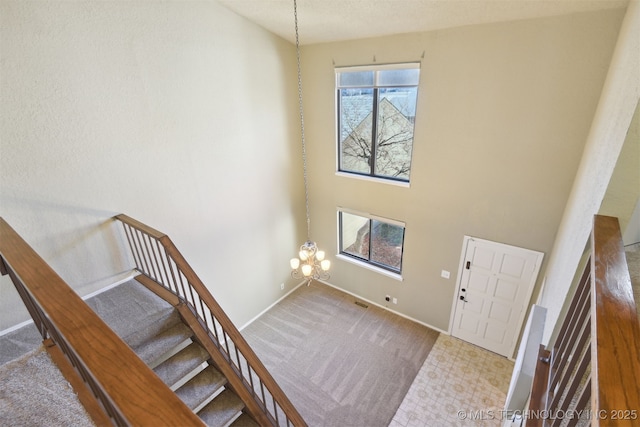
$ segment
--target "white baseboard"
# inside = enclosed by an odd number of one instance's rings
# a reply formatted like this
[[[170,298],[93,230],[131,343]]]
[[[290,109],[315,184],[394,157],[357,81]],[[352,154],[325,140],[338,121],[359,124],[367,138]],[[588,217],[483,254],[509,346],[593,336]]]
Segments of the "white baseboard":
[[[30,324],[33,324],[33,321],[34,320],[30,319],[13,326],[1,331],[0,332],[0,336],[2,336],[17,330],[21,328]]]
[[[328,282],[319,280],[319,282],[331,287],[335,289],[353,296],[354,297],[388,311],[414,322],[443,334],[449,335],[449,332],[443,330],[423,322],[379,304],[362,297],[354,293],[345,290]],[[248,326],[265,313],[306,282],[303,281],[286,294],[270,305],[238,329],[241,331]]]
[[[261,316],[264,314],[285,298],[294,291],[305,283],[305,280],[297,285],[292,289],[280,298],[263,310],[251,319],[237,330],[241,331],[247,327]]]
[[[322,283],[326,285],[353,296],[361,300],[393,313],[401,317],[402,317],[443,334],[450,335],[448,332],[436,327],[406,315],[400,312],[396,311],[377,303],[362,297],[356,294],[343,289],[328,282],[320,281]]]
[[[119,280],[114,283],[100,289],[94,292],[89,294],[82,297],[83,300],[86,300],[104,292],[130,280],[139,274],[139,273],[134,270],[132,270],[128,275]],[[0,332],[0,336],[2,336],[12,332],[30,324],[33,324],[33,320],[30,319],[25,321],[1,331]]]
[[[125,276],[114,283],[111,284],[99,289],[96,291],[86,295],[81,298],[84,300],[86,300],[100,294],[132,279],[136,276],[140,274],[138,271],[133,270]]]
[[[345,290],[326,281],[319,281],[324,284],[361,300],[414,322],[434,330],[442,334],[448,335],[450,333],[434,326],[418,320],[399,312],[362,297],[354,293]],[[305,280],[297,285],[284,295],[263,310],[238,329],[241,331],[247,327],[256,320],[305,283]],[[115,287],[135,277],[139,273],[132,271],[128,276],[120,280],[97,291],[82,297],[83,300],[88,299]],[[1,336],[14,331],[33,322],[32,320],[28,320],[0,332],[0,336]]]

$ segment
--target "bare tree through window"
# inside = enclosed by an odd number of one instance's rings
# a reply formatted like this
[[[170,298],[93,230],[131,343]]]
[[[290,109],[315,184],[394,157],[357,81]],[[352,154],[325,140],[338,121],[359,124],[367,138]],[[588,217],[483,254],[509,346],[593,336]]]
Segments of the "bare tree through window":
[[[340,171],[350,172],[400,180],[409,182],[413,141],[419,69],[407,70],[365,71],[339,74],[338,83],[338,106]],[[383,86],[384,81],[390,85]]]

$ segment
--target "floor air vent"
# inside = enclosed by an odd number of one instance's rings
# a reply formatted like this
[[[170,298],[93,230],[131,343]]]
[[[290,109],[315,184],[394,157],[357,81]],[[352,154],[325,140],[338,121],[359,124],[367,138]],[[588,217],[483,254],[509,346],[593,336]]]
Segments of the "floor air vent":
[[[359,306],[364,308],[368,308],[368,305],[365,304],[359,301],[355,301],[355,304]]]

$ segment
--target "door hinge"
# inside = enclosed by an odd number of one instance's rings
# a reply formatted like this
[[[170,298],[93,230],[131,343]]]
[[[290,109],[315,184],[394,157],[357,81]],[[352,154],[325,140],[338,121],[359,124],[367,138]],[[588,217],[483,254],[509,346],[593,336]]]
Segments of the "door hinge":
[[[466,263],[466,269],[469,270],[470,268],[471,263],[472,262],[468,261]]]

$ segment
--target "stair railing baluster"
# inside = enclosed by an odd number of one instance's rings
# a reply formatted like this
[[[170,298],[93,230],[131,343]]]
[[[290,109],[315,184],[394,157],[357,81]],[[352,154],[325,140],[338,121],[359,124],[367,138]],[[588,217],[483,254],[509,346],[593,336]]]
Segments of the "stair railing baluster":
[[[590,362],[590,344],[589,340],[590,336],[590,330],[587,330],[586,339],[581,338],[580,348],[576,348],[575,352],[571,352],[574,356],[571,360],[567,362],[567,370],[559,384],[558,391],[552,400],[550,406],[555,412],[568,413],[575,410],[579,410],[584,408],[577,407],[576,403],[572,401],[572,397],[576,395],[576,390],[580,387],[580,383]],[[554,420],[552,425],[559,425],[558,421],[562,422],[562,419]],[[590,327],[590,322],[587,322],[588,329]]]
[[[145,266],[143,249],[141,244],[140,243],[140,238],[138,230],[134,229],[132,229],[132,233],[133,239],[135,246],[135,250],[138,256],[138,268],[142,271],[146,271]]]
[[[159,243],[157,239],[153,239],[153,243],[152,248],[154,256],[154,262],[157,267],[158,271],[159,282],[165,287],[167,287],[166,276],[166,270],[162,261],[161,255],[160,254]]]
[[[152,243],[154,239],[147,234],[145,236],[146,252],[149,260],[150,268],[155,280],[160,283],[162,283],[158,273],[157,266],[155,262],[155,254],[153,249],[153,245]]]
[[[529,407],[541,414],[527,419],[527,426],[549,426],[564,425],[562,418],[548,420],[544,414],[578,414],[587,408],[586,415],[595,415],[588,423],[593,426],[606,425],[635,426],[638,421],[632,418],[612,420],[611,414],[626,413],[632,414],[640,405],[640,388],[637,381],[640,376],[640,330],[629,270],[626,260],[618,218],[595,215],[590,245],[591,253],[577,286],[551,352],[551,364],[545,363],[545,354],[550,353],[542,348],[533,381],[535,393],[531,396]],[[585,421],[584,416],[579,420],[577,416],[565,425],[572,426]]]
[[[153,239],[147,235],[144,235],[145,246],[145,250],[149,261],[150,270],[152,274],[155,281],[161,283],[156,267],[154,258],[153,243]]]
[[[580,396],[575,407],[579,409],[588,408],[591,398],[591,375],[589,374],[588,378],[585,384],[580,393]],[[568,423],[567,427],[574,427],[580,421],[579,417],[575,417]]]
[[[245,363],[247,363],[249,380],[251,388],[252,394],[254,395],[256,394],[255,389],[253,377],[253,375],[255,371],[251,368],[248,361]]]
[[[136,233],[137,239],[136,239],[139,245],[142,258],[142,262],[143,270],[149,277],[153,278],[152,274],[149,267],[148,260],[148,256],[146,252],[146,246],[144,241],[145,235],[141,231],[136,229]]]
[[[196,302],[196,297],[194,296],[194,292],[192,284],[188,281],[187,282],[187,288],[189,291],[191,299],[190,301],[193,306],[195,310],[197,310],[195,300]],[[197,296],[197,293],[196,294]]]
[[[275,416],[276,424],[278,425],[280,424],[279,419],[279,413],[278,408],[276,404],[276,400],[274,399],[272,395],[271,394],[271,399],[273,406],[273,412]]]
[[[210,331],[215,338],[218,344],[219,344],[220,341],[218,335],[218,329],[216,325],[216,321],[215,316],[212,315],[214,314],[211,314],[212,318],[212,326],[210,330]]]
[[[179,295],[185,302],[187,299],[186,295],[187,295],[185,287],[184,278],[184,277],[178,266],[176,265],[174,260],[174,264],[177,270],[178,282],[180,285],[180,290]]]
[[[586,325],[584,319],[577,318],[577,322],[579,323],[579,330],[575,328],[580,332],[579,336],[572,332],[571,340],[569,341],[568,352],[569,357],[562,358],[561,366],[554,374],[550,383],[550,389],[555,390],[558,384],[562,390],[569,379],[577,361],[577,357],[576,352],[580,351],[584,344],[590,337],[590,318],[586,318]],[[560,398],[560,394],[555,394],[551,403],[552,407],[558,404]]]
[[[244,375],[242,365],[238,348],[235,346],[234,345],[235,354],[239,372],[241,377],[244,378]]]
[[[134,241],[133,231],[131,227],[127,224],[123,223],[123,225],[133,257],[134,257],[134,261],[138,270],[141,270],[142,266],[139,252],[137,246]]]
[[[145,247],[145,253],[149,266],[149,270],[151,275],[155,281],[159,281],[157,275],[153,261],[153,256],[151,244],[151,239],[147,234],[143,235],[143,240]]]
[[[588,285],[590,277],[590,257],[577,288],[576,293],[571,303],[567,316],[568,320],[564,322],[559,335],[559,342],[554,345],[553,357],[552,372],[556,372],[558,367],[559,362],[564,356],[568,350],[569,343],[571,342],[571,334],[568,328],[575,329],[576,318],[580,316],[581,308],[588,303],[590,295],[590,288]]]
[[[138,270],[175,295],[182,301],[204,329],[211,342],[233,369],[248,393],[255,401],[254,411],[264,412],[266,416],[261,424],[267,422],[280,426],[280,410],[286,421],[286,425],[306,426],[305,422],[253,352],[244,339],[201,282],[167,236],[125,215],[119,215],[114,218],[125,225],[125,233]],[[261,397],[256,392],[256,385],[253,378],[254,372],[259,382]],[[155,247],[147,245],[152,237],[155,241]],[[251,364],[244,351],[251,355]],[[268,405],[266,392],[272,400]],[[259,367],[260,371],[256,370],[252,363]],[[234,346],[234,352],[230,350],[230,345]],[[276,391],[278,398],[273,397]],[[135,234],[127,229],[135,230]],[[243,346],[237,345],[236,340]]]
[[[146,250],[149,261],[151,271],[154,277],[154,280],[161,284],[161,278],[159,277],[157,268],[154,257],[153,244],[153,239],[147,235],[145,236]]]
[[[207,314],[211,315],[210,314],[210,311],[205,309],[204,303],[203,303],[202,299],[199,299],[199,304],[203,319],[208,330],[210,326],[208,321]]]
[[[157,425],[161,422],[176,425],[180,423],[198,426],[200,420],[136,355],[133,351],[73,290],[4,220],[0,217],[0,273],[9,275],[40,331],[45,342],[45,349],[74,388],[82,402],[88,405],[88,412],[98,425]],[[137,249],[134,239],[127,236],[132,253]],[[167,405],[158,405],[159,401]]]
[[[142,234],[140,230],[136,229],[134,229],[134,231],[135,241],[140,254],[141,266],[141,271],[145,272],[145,274],[149,275],[148,270],[149,270],[147,265],[143,242],[141,240],[143,235]]]
[[[266,406],[266,401],[266,400],[264,384],[261,380],[260,382],[260,386],[261,392],[262,402],[264,402]]]
[[[215,323],[215,319],[211,312],[207,306],[207,321],[208,329],[211,330],[214,328]]]
[[[237,370],[237,362],[234,358],[232,349],[233,343],[228,334],[226,328],[223,328],[224,343],[225,347],[226,354],[227,354],[230,361],[234,366]]]
[[[168,268],[170,274],[169,274],[168,278],[169,288],[174,294],[179,295],[176,280],[175,272],[173,268],[173,265],[168,255],[164,249],[163,250],[164,258],[164,262],[163,262]]]

